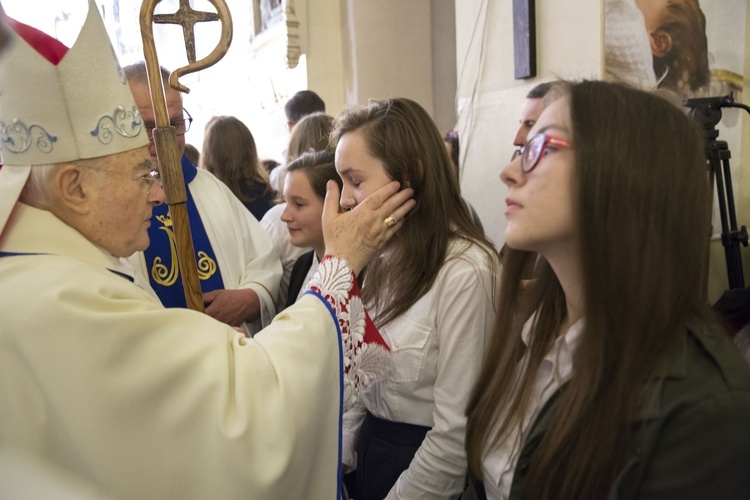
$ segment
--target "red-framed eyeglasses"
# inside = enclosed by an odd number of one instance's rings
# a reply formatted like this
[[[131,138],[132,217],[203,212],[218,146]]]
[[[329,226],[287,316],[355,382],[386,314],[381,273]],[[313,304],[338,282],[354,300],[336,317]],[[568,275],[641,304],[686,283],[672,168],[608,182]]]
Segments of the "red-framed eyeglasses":
[[[513,155],[513,160],[519,156],[521,157],[521,168],[524,173],[529,173],[536,167],[540,159],[549,145],[562,148],[572,148],[572,143],[566,140],[540,133],[529,140]]]

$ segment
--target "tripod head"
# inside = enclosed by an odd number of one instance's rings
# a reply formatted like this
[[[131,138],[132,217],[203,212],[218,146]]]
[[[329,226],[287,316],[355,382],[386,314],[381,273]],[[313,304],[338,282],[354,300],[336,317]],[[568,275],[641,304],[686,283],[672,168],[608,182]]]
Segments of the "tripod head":
[[[726,96],[716,97],[698,98],[684,99],[683,105],[690,108],[689,116],[701,125],[708,141],[715,140],[719,134],[715,127],[720,121],[722,117],[721,107],[732,107],[734,101],[732,92]]]
[[[720,108],[740,108],[750,113],[750,107],[740,103],[735,103],[732,92],[725,96],[687,99],[683,100],[683,106],[690,108],[689,116],[700,124],[704,130],[706,140],[710,142],[716,139],[720,133],[715,128],[723,116]]]

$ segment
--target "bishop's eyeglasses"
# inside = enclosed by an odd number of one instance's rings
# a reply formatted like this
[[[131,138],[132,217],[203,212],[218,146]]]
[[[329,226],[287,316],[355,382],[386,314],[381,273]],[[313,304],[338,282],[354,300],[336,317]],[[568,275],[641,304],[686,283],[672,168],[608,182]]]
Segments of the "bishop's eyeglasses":
[[[77,165],[111,174],[127,177],[140,183],[141,189],[144,193],[148,193],[157,182],[162,186],[162,179],[159,171],[151,164],[150,169],[141,174],[133,174],[116,170],[112,170],[108,168],[82,163],[77,163]]]

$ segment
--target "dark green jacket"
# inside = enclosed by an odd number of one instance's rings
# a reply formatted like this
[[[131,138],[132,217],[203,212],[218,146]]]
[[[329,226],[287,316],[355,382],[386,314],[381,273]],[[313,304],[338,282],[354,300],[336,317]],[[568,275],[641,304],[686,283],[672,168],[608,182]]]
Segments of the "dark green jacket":
[[[672,356],[666,378],[655,379],[650,383],[657,384],[656,397],[639,412],[637,419],[641,427],[635,437],[630,454],[609,495],[608,500],[719,499],[723,500],[750,499],[750,367],[727,336],[721,331],[697,323],[689,326]],[[550,411],[545,411],[535,422],[521,452],[512,483],[510,499],[519,500],[523,497],[524,480],[530,459],[549,423]],[[471,485],[462,498],[466,500],[478,497]]]

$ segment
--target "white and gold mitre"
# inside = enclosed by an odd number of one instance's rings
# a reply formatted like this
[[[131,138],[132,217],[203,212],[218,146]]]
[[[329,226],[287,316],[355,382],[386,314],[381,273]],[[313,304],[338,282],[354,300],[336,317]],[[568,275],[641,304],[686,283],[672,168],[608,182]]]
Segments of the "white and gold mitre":
[[[149,144],[143,123],[113,49],[94,1],[90,0],[87,18],[75,43],[56,66],[11,30],[10,38],[0,56],[0,161],[5,167],[43,165],[111,155]]]

